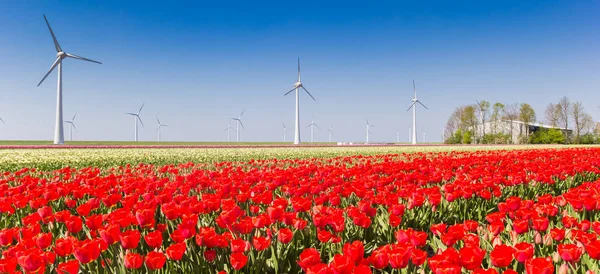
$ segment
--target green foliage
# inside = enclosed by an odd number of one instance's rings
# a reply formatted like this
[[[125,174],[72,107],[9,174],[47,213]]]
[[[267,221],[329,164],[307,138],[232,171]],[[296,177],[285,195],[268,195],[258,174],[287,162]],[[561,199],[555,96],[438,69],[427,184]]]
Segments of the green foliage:
[[[510,144],[511,142],[511,136],[508,134],[498,133],[494,134],[488,133],[490,134],[485,134],[481,141],[484,144]]]
[[[471,144],[472,142],[472,133],[469,131],[465,132],[462,136],[462,143],[465,144]]]
[[[538,130],[530,136],[529,143],[534,144],[560,144],[565,142],[565,137],[561,131],[557,129],[543,129],[543,128]]]
[[[453,134],[448,137],[444,142],[446,144],[460,144],[462,141],[462,131],[459,129]]]
[[[597,135],[590,133],[588,133],[581,136],[580,137],[580,144],[600,144],[600,137]]]

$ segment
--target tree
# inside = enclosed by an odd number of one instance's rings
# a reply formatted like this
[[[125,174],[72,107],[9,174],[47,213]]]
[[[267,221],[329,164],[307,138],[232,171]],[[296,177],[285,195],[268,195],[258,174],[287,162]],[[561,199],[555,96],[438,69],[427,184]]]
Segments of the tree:
[[[516,104],[511,104],[506,107],[504,113],[504,119],[510,121],[510,131],[509,135],[511,136],[511,141],[514,142],[513,137],[513,127],[514,121],[518,119],[519,115],[519,113],[518,104],[514,103]]]
[[[469,139],[474,136],[477,120],[475,114],[475,108],[473,105],[469,105],[464,107],[462,114],[460,118],[461,124],[461,128],[466,135],[467,131],[471,132],[470,133],[469,135]],[[464,142],[465,138],[463,138],[463,143],[466,143]]]
[[[574,142],[580,145],[581,141],[581,136],[586,133],[590,133],[593,130],[594,124],[593,118],[587,113],[584,110],[583,104],[581,102],[577,102],[571,105],[571,113],[575,126],[574,130],[575,134],[575,138]]]
[[[545,117],[546,123],[551,126],[556,127],[558,127],[558,123],[560,118],[560,112],[561,110],[559,105],[557,104],[550,103],[547,107],[545,111]]]
[[[525,133],[526,137],[529,137],[529,125],[535,121],[536,120],[536,116],[535,112],[532,107],[528,104],[523,102],[520,106],[519,119],[524,123],[525,127]]]
[[[461,117],[464,110],[464,106],[458,106],[453,112],[448,119],[448,120],[445,127],[445,138],[446,140],[450,138],[454,137],[454,133],[459,131],[462,127],[461,126]],[[461,138],[460,137],[457,143],[460,143]]]
[[[497,134],[497,129],[498,121],[503,118],[504,113],[505,105],[499,102],[497,102],[493,105],[493,109],[492,114],[490,120],[493,121],[491,129],[493,135]]]
[[[484,101],[477,101],[477,105],[480,117],[481,125],[481,134],[480,139],[481,137],[482,139],[485,134],[485,121],[486,121],[490,106],[490,104],[488,101],[482,100]]]
[[[571,102],[566,96],[561,98],[558,104],[559,110],[560,108],[559,115],[559,120],[564,128],[565,139],[565,143],[568,143],[568,132],[567,132],[571,110]]]
[[[529,142],[533,144],[559,144],[564,143],[564,136],[559,129],[548,129],[542,128],[533,133],[530,137]]]

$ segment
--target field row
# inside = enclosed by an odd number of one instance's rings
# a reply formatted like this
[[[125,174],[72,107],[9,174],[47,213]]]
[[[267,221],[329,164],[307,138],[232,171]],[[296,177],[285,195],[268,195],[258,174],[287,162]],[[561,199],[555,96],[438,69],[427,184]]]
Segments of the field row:
[[[25,167],[48,171],[62,168],[67,166],[76,168],[93,167],[105,168],[123,166],[127,164],[135,165],[141,163],[158,165],[177,164],[191,162],[197,163],[238,162],[249,161],[255,159],[291,159],[324,158],[361,154],[366,155],[388,154],[422,152],[462,151],[514,149],[549,148],[563,148],[567,146],[552,146],[457,146],[409,147],[405,146],[399,147],[388,146],[380,147],[344,147],[296,148],[292,147],[280,148],[221,148],[217,149],[207,148],[170,148],[166,149],[148,148],[126,149],[79,149],[75,148],[61,149],[0,149],[0,171],[15,171]]]
[[[205,165],[188,163],[159,166],[144,164],[102,170],[96,167],[59,169],[49,173],[28,169],[3,173],[0,182],[0,252],[0,273],[16,271],[74,273],[125,273],[129,271],[167,273],[373,273],[461,273],[468,270],[477,273],[598,273],[600,220],[600,149],[596,148],[416,153],[310,159],[253,160],[243,163],[220,162],[207,169]]]

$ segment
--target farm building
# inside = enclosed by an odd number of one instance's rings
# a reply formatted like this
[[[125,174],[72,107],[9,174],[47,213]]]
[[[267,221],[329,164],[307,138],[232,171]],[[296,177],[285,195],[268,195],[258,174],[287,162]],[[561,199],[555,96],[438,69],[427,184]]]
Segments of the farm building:
[[[567,133],[569,136],[573,133],[573,129],[567,129],[539,123],[532,123],[528,124],[528,125],[521,121],[515,120],[497,120],[495,121],[489,121],[484,123],[482,128],[481,124],[477,124],[476,136],[481,136],[482,132],[485,132],[486,134],[493,133],[499,133],[506,134],[511,136],[512,143],[516,144],[520,144],[520,137],[525,135],[527,126],[529,127],[529,135],[541,129],[557,129]]]

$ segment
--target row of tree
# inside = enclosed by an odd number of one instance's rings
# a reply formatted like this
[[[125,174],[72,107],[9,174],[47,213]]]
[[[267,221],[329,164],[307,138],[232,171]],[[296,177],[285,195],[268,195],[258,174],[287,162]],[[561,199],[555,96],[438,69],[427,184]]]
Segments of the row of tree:
[[[524,103],[505,104],[497,102],[492,105],[489,101],[476,101],[477,104],[458,106],[448,119],[444,132],[444,139],[446,143],[460,143],[464,144],[477,143],[485,144],[526,143],[544,143],[549,142],[554,143],[558,142],[565,143],[582,143],[584,135],[593,134],[594,122],[591,116],[585,112],[581,102],[572,103],[567,97],[562,97],[557,104],[552,103],[546,108],[544,123],[557,128],[568,129],[570,125],[574,125],[573,134],[568,134],[566,130],[555,129],[551,130],[538,130],[535,135],[529,132],[529,126],[537,121],[536,113],[530,104]],[[520,130],[518,136],[519,140],[513,140],[513,136],[515,121],[519,121],[523,125],[524,131]],[[497,121],[509,121],[509,134],[500,125]],[[563,138],[557,138],[557,133],[563,134]],[[587,143],[590,139],[588,135],[585,140]],[[595,141],[599,138],[591,138]]]

